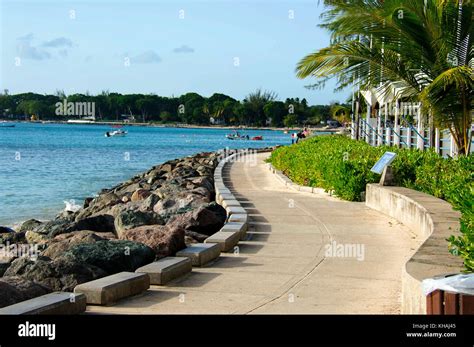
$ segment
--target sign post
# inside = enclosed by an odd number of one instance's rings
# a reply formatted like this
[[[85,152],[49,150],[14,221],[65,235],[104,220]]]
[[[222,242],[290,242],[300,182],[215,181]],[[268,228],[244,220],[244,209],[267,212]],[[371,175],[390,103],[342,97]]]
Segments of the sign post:
[[[382,175],[379,184],[385,186],[393,185],[394,179],[392,169],[390,165],[396,157],[396,153],[390,152],[385,152],[383,155],[375,164],[371,169],[372,172]]]

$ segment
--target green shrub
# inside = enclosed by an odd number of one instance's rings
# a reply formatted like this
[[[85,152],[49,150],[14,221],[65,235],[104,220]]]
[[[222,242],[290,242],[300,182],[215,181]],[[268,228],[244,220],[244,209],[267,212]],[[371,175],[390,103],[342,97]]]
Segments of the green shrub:
[[[461,236],[449,238],[449,252],[462,257],[467,271],[474,272],[474,214],[473,210],[474,196],[474,156],[461,157],[457,159],[444,159],[432,151],[425,151],[402,149],[384,146],[374,147],[362,141],[355,141],[345,136],[333,135],[327,135],[310,138],[295,145],[278,148],[272,154],[269,160],[275,168],[279,169],[297,184],[323,188],[327,191],[332,191],[340,198],[351,201],[361,201],[361,193],[365,191],[366,184],[378,182],[381,177],[369,170],[385,151],[392,151],[398,154],[392,165],[397,185],[415,189],[445,200],[451,203],[453,207],[462,213],[461,224]]]

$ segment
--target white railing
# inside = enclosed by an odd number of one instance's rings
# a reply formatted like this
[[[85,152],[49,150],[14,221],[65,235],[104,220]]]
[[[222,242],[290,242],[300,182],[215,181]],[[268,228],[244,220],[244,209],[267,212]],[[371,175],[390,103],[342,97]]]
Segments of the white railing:
[[[452,157],[456,156],[457,152],[456,146],[450,133],[447,129],[442,130],[438,129],[434,129],[434,134],[430,134],[430,129],[418,129],[412,125],[405,127],[396,126],[394,127],[384,127],[377,124],[376,119],[360,119],[358,127],[352,127],[352,138],[358,138],[365,141],[373,146],[387,145],[392,146],[396,146],[402,148],[417,148],[421,150],[428,148],[434,148],[437,153],[445,157],[449,156]],[[471,140],[471,153],[474,153],[474,140]],[[358,137],[355,134],[358,128]]]

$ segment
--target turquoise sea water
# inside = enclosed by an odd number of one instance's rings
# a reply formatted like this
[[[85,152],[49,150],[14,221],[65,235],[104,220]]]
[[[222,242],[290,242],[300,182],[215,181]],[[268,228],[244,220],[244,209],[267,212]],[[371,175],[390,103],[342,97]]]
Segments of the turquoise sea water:
[[[0,225],[12,225],[30,218],[48,219],[53,217],[66,206],[64,201],[75,200],[76,204],[82,205],[84,197],[95,195],[100,189],[110,187],[152,166],[168,160],[204,151],[212,151],[228,147],[233,148],[262,147],[291,143],[290,136],[280,131],[262,130],[251,130],[243,132],[250,136],[263,135],[265,141],[230,141],[224,136],[231,131],[224,129],[202,129],[135,127],[125,127],[129,134],[124,137],[105,138],[104,134],[112,128],[108,126],[94,125],[45,124],[17,123],[15,128],[0,128]]]

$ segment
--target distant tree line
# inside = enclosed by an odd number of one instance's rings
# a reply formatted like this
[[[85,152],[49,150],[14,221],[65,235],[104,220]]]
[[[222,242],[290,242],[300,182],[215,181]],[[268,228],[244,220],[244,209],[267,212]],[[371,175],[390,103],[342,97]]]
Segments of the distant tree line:
[[[69,103],[82,103],[87,102],[94,103],[94,107],[96,120],[107,121],[122,121],[126,119],[133,119],[137,122],[158,123],[183,123],[200,125],[217,124],[255,126],[262,126],[289,127],[299,125],[316,125],[333,118],[335,106],[340,106],[337,102],[330,105],[308,105],[307,99],[288,98],[284,101],[278,101],[275,93],[266,91],[258,90],[246,96],[242,102],[224,94],[216,93],[207,98],[196,93],[187,93],[178,97],[166,97],[153,94],[123,94],[104,91],[98,95],[80,94],[65,95],[63,91],[58,91],[53,95],[45,95],[33,93],[25,93],[10,95],[6,89],[0,96],[0,116],[4,118],[31,119],[32,115],[37,120],[65,120],[79,117],[81,115],[57,114],[57,103],[63,103],[65,99]]]

